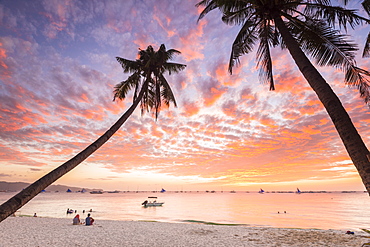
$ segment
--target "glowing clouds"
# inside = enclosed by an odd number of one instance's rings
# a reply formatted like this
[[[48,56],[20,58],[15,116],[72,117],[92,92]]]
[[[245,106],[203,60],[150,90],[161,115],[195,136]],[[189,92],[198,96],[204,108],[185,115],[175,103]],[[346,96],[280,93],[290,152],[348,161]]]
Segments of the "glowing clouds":
[[[184,109],[184,114],[187,116],[191,116],[195,115],[199,112],[200,108],[199,104],[196,102],[184,101],[186,102],[183,102],[182,106]]]
[[[222,86],[221,86],[219,82],[211,79],[212,80],[204,81],[201,85],[201,92],[203,97],[204,103],[204,105],[208,107],[212,105],[223,95],[227,92],[227,88]]]
[[[0,45],[0,66],[4,69],[8,69],[8,67],[5,62],[6,57],[7,59],[6,51],[3,47],[2,49],[3,44],[1,42]]]

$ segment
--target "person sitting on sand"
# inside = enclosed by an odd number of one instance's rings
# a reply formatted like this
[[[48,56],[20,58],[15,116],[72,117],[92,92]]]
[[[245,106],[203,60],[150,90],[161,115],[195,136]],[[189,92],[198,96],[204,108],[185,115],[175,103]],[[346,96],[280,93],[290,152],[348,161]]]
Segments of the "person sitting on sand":
[[[86,226],[93,225],[94,220],[90,215],[89,213],[88,216],[85,220],[85,224]]]
[[[80,224],[80,220],[79,215],[78,213],[73,219],[73,225],[79,225]]]

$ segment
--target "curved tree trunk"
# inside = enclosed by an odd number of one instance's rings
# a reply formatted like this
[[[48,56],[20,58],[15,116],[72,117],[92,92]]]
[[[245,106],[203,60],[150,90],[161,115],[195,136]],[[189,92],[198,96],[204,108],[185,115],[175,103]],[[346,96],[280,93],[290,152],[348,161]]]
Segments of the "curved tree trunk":
[[[369,151],[352,122],[348,114],[337,96],[321,75],[309,60],[303,52],[294,38],[293,38],[280,16],[275,16],[274,20],[290,53],[301,72],[317,95],[327,111],[343,143],[353,163],[357,169],[364,185],[365,185],[367,191],[370,195],[370,156]]]
[[[7,218],[7,217],[15,212],[33,198],[44,189],[71,170],[81,163],[86,159],[98,149],[106,142],[107,142],[114,133],[118,131],[118,130],[132,114],[141,100],[148,83],[149,82],[145,82],[140,93],[133,103],[131,107],[124,113],[114,125],[99,138],[95,142],[91,144],[86,148],[71,159],[33,183],[23,190],[11,198],[0,206],[0,222]]]

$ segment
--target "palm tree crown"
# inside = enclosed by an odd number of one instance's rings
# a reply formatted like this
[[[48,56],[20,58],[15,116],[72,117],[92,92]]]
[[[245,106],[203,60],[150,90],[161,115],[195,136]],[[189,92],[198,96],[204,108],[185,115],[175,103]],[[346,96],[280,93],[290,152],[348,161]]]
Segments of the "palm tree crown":
[[[370,73],[356,66],[355,59],[356,44],[348,40],[348,36],[343,35],[338,31],[342,29],[353,28],[360,24],[369,20],[358,15],[355,10],[351,10],[340,6],[330,6],[330,0],[203,0],[195,6],[206,6],[200,14],[198,21],[211,11],[218,8],[223,15],[222,20],[227,24],[242,26],[233,43],[229,66],[230,74],[234,65],[239,63],[240,56],[251,52],[258,41],[257,56],[261,79],[270,83],[270,90],[274,90],[274,84],[272,68],[271,47],[279,46],[283,49],[287,49],[302,74],[316,94],[330,117],[369,194],[370,194],[370,153],[345,109],[337,96],[322,76],[308,58],[307,54],[313,58],[319,66],[332,66],[345,70],[345,83],[357,86],[366,103],[370,104],[370,87],[368,77]],[[369,0],[365,0],[362,5],[369,14]],[[364,55],[367,51],[367,41],[365,46]],[[343,0],[345,5],[349,0]]]
[[[318,65],[323,66],[329,65],[342,69],[346,72],[345,82],[358,87],[361,96],[366,103],[370,103],[370,84],[368,79],[369,73],[357,67],[354,58],[357,45],[350,41],[347,36],[341,34],[333,27],[346,28],[350,26],[352,28],[369,20],[357,14],[355,10],[346,9],[340,6],[331,6],[329,0],[232,0],[203,0],[195,6],[205,6],[199,17],[198,21],[211,11],[217,8],[223,13],[222,21],[229,25],[240,25],[241,28],[233,43],[229,64],[229,72],[232,73],[232,68],[239,63],[240,56],[251,52],[258,41],[257,58],[257,65],[260,70],[260,79],[270,84],[270,91],[275,89],[272,66],[271,47],[281,46],[282,50],[286,48],[286,41],[282,38],[281,33],[276,24],[276,20],[282,18],[290,33],[300,46],[303,51],[314,59]]]
[[[136,100],[140,91],[143,90],[143,97],[141,100],[141,107],[142,113],[152,111],[157,119],[163,102],[167,107],[172,102],[176,108],[177,104],[174,95],[168,83],[163,74],[166,72],[170,73],[176,73],[184,69],[186,65],[168,62],[170,60],[177,54],[181,53],[174,49],[166,50],[165,46],[163,43],[157,51],[154,51],[153,46],[148,46],[146,50],[141,50],[138,52],[139,58],[135,61],[125,59],[120,57],[116,57],[117,61],[121,64],[125,73],[129,72],[134,73],[125,80],[119,83],[115,86],[114,95],[114,100],[117,99],[124,100],[131,89],[135,88],[133,100]]]

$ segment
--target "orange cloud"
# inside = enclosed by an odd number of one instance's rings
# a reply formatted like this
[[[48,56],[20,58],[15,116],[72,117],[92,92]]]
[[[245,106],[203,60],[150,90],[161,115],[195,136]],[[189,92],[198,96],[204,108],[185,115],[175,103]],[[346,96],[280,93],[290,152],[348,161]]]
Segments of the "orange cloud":
[[[186,38],[180,38],[181,42],[181,43],[185,46],[181,47],[181,51],[184,56],[186,61],[188,62],[192,60],[199,59],[204,59],[204,54],[200,51],[203,47],[202,45],[198,45],[198,47],[197,49],[191,48],[190,43],[191,45],[192,41],[190,41]]]
[[[46,163],[43,163],[35,161],[30,158],[28,154],[19,151],[10,147],[0,144],[0,160],[9,164],[27,165],[28,166],[39,167],[47,165]]]
[[[319,111],[323,110],[322,109],[322,106],[318,105],[306,105],[308,106],[300,107],[299,110],[302,115],[313,115]]]
[[[273,121],[273,119],[266,116],[265,116],[261,118],[260,117],[259,122],[262,124],[270,128],[277,128],[278,126],[275,121],[274,119]]]
[[[158,129],[154,124],[151,129],[151,135],[158,138],[162,138],[164,136],[163,132]]]
[[[227,86],[234,86],[240,82],[241,81],[237,79],[237,76],[233,76],[229,74],[228,69],[228,64],[222,63],[218,65],[215,71],[215,73],[217,80],[221,82],[222,85]],[[234,75],[237,75],[237,73],[234,73]]]
[[[204,27],[206,23],[205,22],[201,22],[196,25],[194,29],[189,29],[189,31],[187,34],[180,37],[179,38],[180,43],[178,44],[180,45],[179,49],[181,50],[182,54],[187,62],[198,59],[204,59],[204,55],[202,52],[204,45],[201,41],[203,33],[203,27]],[[195,47],[194,44],[198,44]]]
[[[157,21],[157,22],[164,31],[166,31],[167,35],[168,38],[169,36],[169,38],[175,35],[175,31],[171,30],[170,30],[166,27],[165,27],[163,23],[158,16],[154,14],[153,17],[153,19]],[[171,20],[167,17],[166,19],[167,23],[167,25],[170,21]],[[157,10],[156,6],[155,9],[156,10]]]
[[[321,131],[317,129],[316,130],[317,126],[314,126],[310,125],[308,126],[304,126],[302,130],[304,132],[311,135],[317,134],[321,133]]]
[[[236,102],[231,101],[227,101],[229,102],[225,102],[222,106],[222,109],[223,113],[227,115],[227,116],[236,117],[237,117],[238,113],[237,115],[237,107],[235,103]]]
[[[227,92],[227,88],[220,85],[219,85],[217,81],[210,81],[206,83],[204,83],[202,90],[204,105],[208,107],[213,105],[219,98]]]
[[[183,111],[185,115],[189,117],[195,115],[199,112],[200,108],[199,104],[195,102],[186,101],[184,102],[183,103],[182,108],[184,108],[184,111]]]
[[[7,59],[6,50],[3,48],[1,48],[3,45],[0,41],[0,66],[4,68],[4,69],[8,69],[8,67],[5,62],[6,57]]]

